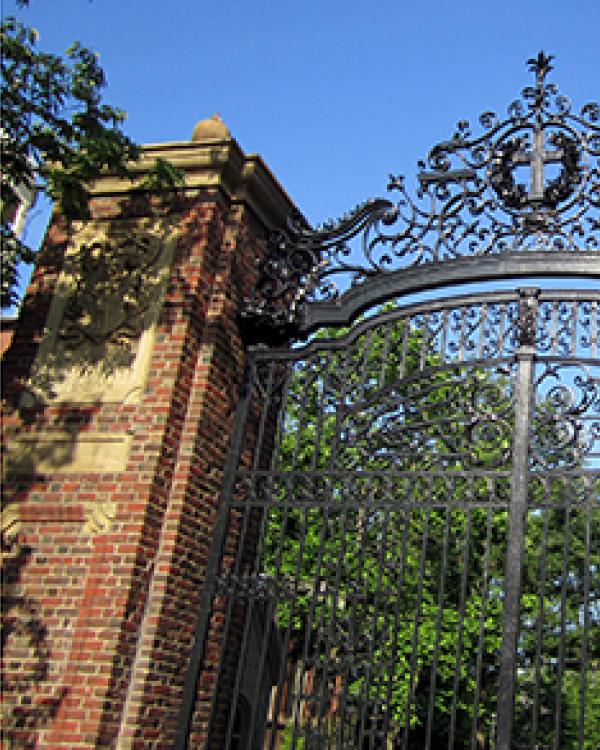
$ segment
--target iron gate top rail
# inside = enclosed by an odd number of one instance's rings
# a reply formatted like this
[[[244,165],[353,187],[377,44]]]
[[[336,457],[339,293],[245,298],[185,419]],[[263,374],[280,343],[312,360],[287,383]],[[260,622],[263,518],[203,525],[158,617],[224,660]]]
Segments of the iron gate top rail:
[[[457,295],[439,299],[395,306],[388,310],[378,311],[377,318],[367,317],[354,325],[347,335],[314,339],[305,344],[292,348],[287,346],[269,347],[260,344],[250,347],[254,361],[300,360],[318,352],[342,350],[375,325],[379,326],[401,318],[407,319],[421,315],[450,313],[458,309],[473,309],[479,306],[505,306],[518,303],[521,290],[495,291]],[[560,305],[564,303],[588,304],[594,307],[589,313],[596,318],[596,326],[590,320],[590,334],[589,355],[596,358],[600,344],[600,332],[598,318],[600,310],[600,289],[557,289],[547,290],[534,288],[533,292],[539,305]],[[330,307],[320,319],[319,328],[348,324],[353,316],[341,307]],[[583,278],[600,277],[600,255],[588,260],[589,272],[581,274]],[[517,344],[519,320],[517,315],[509,321],[512,328],[513,346],[504,352],[504,356],[513,356]],[[316,302],[307,312],[307,319],[315,309],[320,313],[325,307]],[[545,333],[540,325],[538,333],[541,337]],[[577,355],[574,349],[570,356]]]

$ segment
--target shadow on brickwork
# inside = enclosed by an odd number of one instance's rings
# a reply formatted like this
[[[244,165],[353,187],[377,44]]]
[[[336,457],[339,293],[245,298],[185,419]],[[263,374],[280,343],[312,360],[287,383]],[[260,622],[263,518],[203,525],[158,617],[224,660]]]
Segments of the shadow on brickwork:
[[[205,308],[208,303],[217,260],[199,292],[177,268],[195,245],[205,240],[202,222],[190,221],[186,234],[175,250],[175,279],[166,280],[168,268],[163,259],[162,244],[141,232],[138,237],[133,223],[131,235],[108,222],[103,239],[82,245],[71,287],[46,290],[43,284],[26,299],[14,340],[2,359],[4,408],[18,417],[18,424],[7,431],[12,446],[4,446],[2,516],[3,528],[13,532],[2,535],[2,594],[1,598],[2,694],[0,750],[35,748],[40,731],[49,726],[68,690],[50,684],[51,645],[39,602],[23,593],[22,574],[35,550],[17,537],[20,504],[27,496],[31,485],[73,461],[79,435],[103,405],[96,400],[83,405],[66,401],[53,402],[56,386],[61,386],[69,369],[83,375],[96,370],[99,377],[108,378],[132,365],[137,341],[155,319],[155,303],[164,284],[167,288],[161,319],[168,333],[175,319],[169,300],[169,290],[174,287],[179,297],[196,301],[200,295]],[[141,548],[136,568],[141,573],[127,608],[133,620],[141,618],[155,550]],[[48,311],[54,302],[60,313],[54,321],[54,346],[45,352],[43,366],[36,369],[37,343],[45,341]],[[48,276],[60,274],[67,241],[48,247],[44,261]],[[129,672],[115,663],[110,705],[122,702]],[[130,204],[117,219],[134,219],[148,215],[149,207],[143,196],[138,198],[137,213]],[[123,632],[123,646],[135,649],[135,639]],[[209,241],[218,242],[219,229],[209,226]],[[183,212],[187,204],[172,202],[167,210]],[[47,407],[60,406],[60,412],[48,411]],[[198,315],[195,304],[190,314]],[[48,439],[55,432],[59,438]]]
[[[20,589],[21,573],[31,556],[33,549],[22,543],[17,537],[2,535],[1,560],[2,588],[0,626],[2,653],[2,674],[1,679],[2,701],[1,707],[2,739],[1,744],[2,750],[31,750],[35,747],[39,732],[55,716],[67,692],[66,688],[59,689],[54,696],[48,697],[48,681],[51,653],[48,630],[41,615],[41,608],[35,599],[22,595]]]
[[[227,635],[215,624],[221,614],[217,605],[212,612],[207,638],[215,638],[212,644],[219,656],[219,666],[213,665],[206,658],[194,674],[187,674],[188,688],[193,684],[193,700],[182,708],[179,720],[188,727],[188,743],[190,747],[204,745],[206,738],[206,724],[211,726],[211,741],[219,746],[219,726],[226,725],[232,709],[234,686],[222,673],[231,673],[231,666],[236,664],[240,656],[240,636],[246,611],[238,611],[230,621]],[[232,371],[231,362],[236,361],[244,344],[239,316],[236,321],[238,328],[224,326],[221,320],[216,320],[208,324],[204,335],[206,340],[220,343],[222,362],[215,360],[215,367],[222,372]],[[241,300],[248,296],[259,263],[245,265],[238,262],[231,267],[230,288],[234,290],[234,298]],[[265,237],[259,226],[255,224],[246,236],[238,238],[239,254],[241,258],[258,257],[264,247]],[[229,402],[231,409],[226,416],[227,420],[233,419],[233,408],[237,403],[245,386],[241,368],[230,382],[231,388]],[[254,438],[258,433],[258,414],[249,416],[249,425],[244,443],[246,459],[251,462],[254,451]],[[251,533],[242,557],[249,562],[254,559],[253,538]],[[226,461],[229,449],[229,434],[224,432],[226,438],[223,447],[223,462]],[[224,462],[212,467],[218,476],[222,476]],[[264,444],[270,444],[269,436],[264,436]],[[237,539],[228,537],[230,543],[237,544]],[[215,496],[220,497],[220,482]],[[250,246],[243,247],[244,242],[252,242]],[[204,570],[201,581],[204,585]],[[265,465],[269,461],[264,455]]]
[[[150,494],[151,500],[146,510],[143,539],[138,548],[121,631],[112,668],[111,680],[100,723],[101,731],[97,741],[103,746],[113,746],[119,731],[118,720],[130,682],[141,625],[152,579],[168,495],[164,488],[170,486],[177,459],[177,449],[184,424],[185,410],[192,392],[193,376],[202,343],[226,339],[222,345],[227,355],[234,356],[235,345],[230,342],[221,322],[206,322],[206,312],[216,292],[214,286],[223,259],[217,251],[220,246],[220,226],[212,218],[209,227],[203,227],[192,219],[179,242],[164,305],[161,311],[161,325],[167,337],[172,326],[180,322],[183,304],[183,316],[189,316],[188,338],[173,381],[178,385],[173,391],[165,423],[170,426],[169,441],[163,444]],[[172,649],[163,679],[169,687],[169,695],[158,703],[152,685],[145,686],[143,716],[136,730],[136,739],[140,740],[146,732],[160,732],[162,737],[173,734],[179,706],[181,684],[187,665],[188,654],[181,649]],[[187,619],[190,604],[170,582],[161,613],[161,628],[171,628],[168,636],[161,630],[162,643],[181,637],[180,622]],[[182,269],[192,248],[199,243],[208,243],[215,250],[203,258],[196,282],[192,285]],[[193,506],[197,500],[186,499],[186,505]],[[175,544],[176,549],[184,549],[179,540]],[[238,391],[236,383],[231,385],[233,394]]]

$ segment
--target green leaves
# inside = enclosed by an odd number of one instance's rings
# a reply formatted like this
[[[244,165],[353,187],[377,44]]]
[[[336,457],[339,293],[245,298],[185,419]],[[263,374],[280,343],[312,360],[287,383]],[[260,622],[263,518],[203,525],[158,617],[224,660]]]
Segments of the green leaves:
[[[2,62],[1,96],[3,104],[1,185],[4,202],[17,186],[28,186],[45,193],[54,200],[67,218],[86,217],[88,201],[87,185],[105,170],[133,180],[138,177],[132,166],[140,157],[140,149],[121,129],[126,116],[122,110],[102,102],[102,90],[107,83],[97,53],[76,42],[68,49],[65,58],[38,50],[38,32],[9,17],[1,22]],[[31,262],[31,255],[12,233],[8,218],[2,217],[2,263],[7,272],[2,284],[1,305],[6,306],[16,301],[16,269],[20,262]],[[181,172],[163,160],[158,160],[139,188],[150,191],[172,190],[182,183]]]
[[[297,667],[310,677],[316,712],[329,710],[334,694],[346,714],[327,713],[332,733],[355,732],[355,716],[386,717],[386,741],[390,746],[405,739],[410,750],[425,746],[426,727],[431,727],[431,747],[464,747],[493,742],[502,638],[514,406],[510,369],[475,361],[450,363],[426,346],[427,330],[389,315],[386,324],[362,327],[360,335],[345,338],[342,346],[325,345],[295,364],[286,399],[286,416],[268,511],[262,571],[270,580],[286,582],[276,606],[277,624],[287,635]],[[598,682],[588,677],[585,700],[581,700],[583,611],[597,628],[600,609],[590,598],[591,572],[600,569],[600,559],[592,541],[599,537],[598,518],[586,510],[584,477],[550,477],[533,471],[529,490],[518,650],[516,746],[553,746],[557,731],[554,719],[558,691],[563,709],[558,730],[562,747],[574,750],[583,702],[586,732],[598,744],[594,707],[599,700]],[[541,400],[533,421],[533,432],[544,418],[550,426],[543,451],[558,444],[553,405]],[[588,673],[600,650],[598,635],[587,634]],[[573,466],[568,446],[550,454]],[[298,723],[293,737],[303,736],[304,728]],[[563,683],[557,689],[559,661]]]

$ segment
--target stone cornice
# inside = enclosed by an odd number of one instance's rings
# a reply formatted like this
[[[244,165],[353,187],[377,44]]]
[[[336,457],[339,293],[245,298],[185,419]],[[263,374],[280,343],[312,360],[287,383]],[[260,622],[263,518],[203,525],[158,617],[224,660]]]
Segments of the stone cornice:
[[[208,139],[204,141],[171,142],[159,144],[142,145],[140,161],[130,165],[132,171],[139,174],[140,180],[150,170],[157,159],[167,160],[184,174],[184,191],[188,193],[208,189],[222,190],[232,201],[245,203],[252,209],[268,229],[285,226],[290,216],[299,214],[298,209],[259,155],[244,153],[234,138],[227,138],[222,140]],[[124,195],[131,192],[136,183],[113,174],[106,174],[90,187],[91,198],[99,198]]]

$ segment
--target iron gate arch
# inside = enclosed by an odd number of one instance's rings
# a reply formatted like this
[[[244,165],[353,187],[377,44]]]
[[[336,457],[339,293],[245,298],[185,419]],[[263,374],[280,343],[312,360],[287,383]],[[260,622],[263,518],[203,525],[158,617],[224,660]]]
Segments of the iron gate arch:
[[[207,748],[478,748],[591,748],[600,735],[595,703],[600,700],[600,552],[600,289],[572,282],[600,278],[600,109],[592,103],[576,114],[547,78],[552,60],[542,53],[528,63],[537,80],[502,120],[487,112],[480,119],[484,135],[473,136],[467,123],[460,122],[452,139],[433,148],[420,175],[420,194],[413,200],[398,176],[389,181],[399,200],[370,200],[336,223],[310,230],[297,221],[273,235],[254,299],[248,300],[242,316],[250,345],[244,394],[241,399],[181,716],[179,746],[184,747],[201,671],[214,677]],[[491,282],[514,279],[512,292],[485,287],[460,296],[452,290],[457,282]],[[518,280],[533,277],[563,278],[564,289],[545,289]],[[515,182],[515,166],[530,164],[530,187]],[[436,297],[421,302],[411,294],[437,289]],[[341,293],[332,283],[337,275],[351,284]],[[543,173],[549,162],[560,166],[551,180]],[[288,344],[313,335],[307,345]]]

